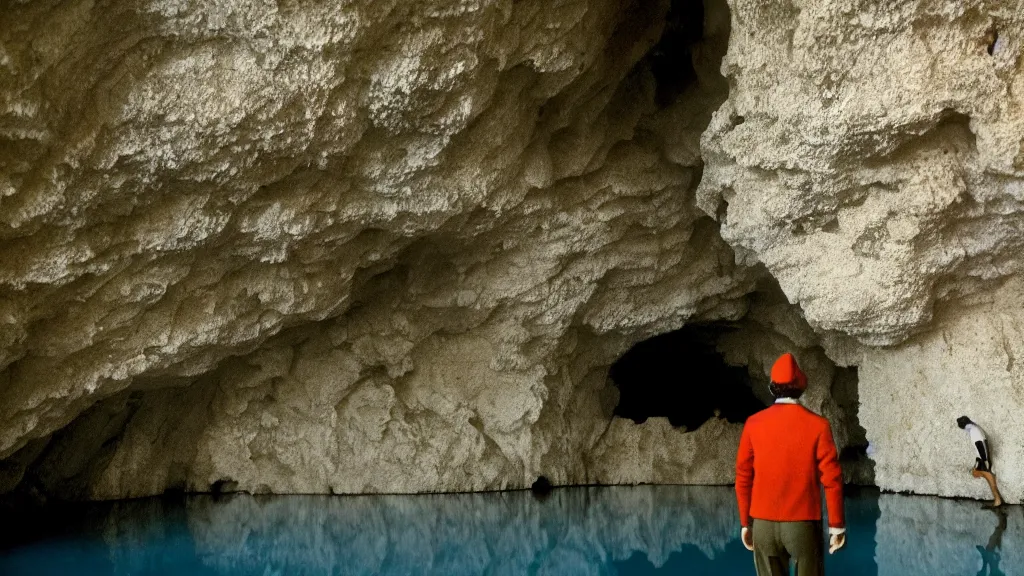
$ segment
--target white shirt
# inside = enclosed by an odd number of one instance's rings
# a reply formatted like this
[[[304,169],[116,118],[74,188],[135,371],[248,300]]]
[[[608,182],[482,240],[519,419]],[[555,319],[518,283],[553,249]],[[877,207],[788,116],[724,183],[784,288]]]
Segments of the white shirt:
[[[964,427],[969,436],[971,442],[974,443],[980,441],[984,442],[987,441],[987,437],[985,433],[981,427],[973,423],[969,423]]]

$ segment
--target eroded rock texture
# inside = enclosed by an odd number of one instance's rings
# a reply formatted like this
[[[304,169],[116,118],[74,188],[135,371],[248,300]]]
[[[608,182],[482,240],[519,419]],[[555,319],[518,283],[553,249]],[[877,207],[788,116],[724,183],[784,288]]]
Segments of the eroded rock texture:
[[[1019,4],[922,0],[884,6],[844,0],[811,3],[738,1],[731,3],[734,29],[723,68],[731,87],[729,100],[718,110],[702,141],[707,166],[698,194],[701,208],[719,217],[724,238],[737,249],[742,261],[763,263],[816,330],[843,332],[871,344],[894,344],[928,325],[934,308],[1021,270],[1024,244],[1024,156],[1022,152],[1024,76],[1020,60],[1024,13]]]
[[[555,483],[645,481],[728,482],[738,425],[691,435],[658,422],[609,428],[617,393],[607,382],[607,366],[634,342],[692,321],[740,318],[758,273],[735,262],[712,220],[695,208],[693,192],[700,172],[698,137],[727,91],[717,69],[729,34],[725,5],[681,2],[435,2],[266,5],[152,2],[19,4],[3,10],[3,183],[0,276],[4,296],[0,444],[4,485],[86,497],[138,496],[171,488],[296,492],[399,492],[526,487],[542,474]],[[659,454],[622,459],[621,450]]]
[[[861,418],[871,445],[870,456],[877,464],[877,481],[887,489],[992,499],[986,484],[968,474],[977,455],[965,432],[955,426],[957,416],[966,415],[981,425],[988,434],[1001,493],[1012,503],[1024,499],[1024,428],[1021,423],[1024,371],[1019,359],[1024,357],[1024,284],[1019,279],[960,308],[937,315],[934,329],[893,350],[864,351],[860,367]]]
[[[655,417],[639,423],[613,416],[619,392],[608,380],[608,367],[638,341],[694,324],[729,328],[713,343],[727,363],[746,367],[759,398],[773,358],[793,350],[812,377],[807,405],[829,417],[846,455],[870,467],[849,475],[887,488],[979,496],[980,485],[961,477],[969,462],[951,420],[965,411],[992,432],[1007,494],[1024,495],[1024,477],[1015,477],[1020,382],[1013,309],[1024,249],[1024,171],[1021,55],[1024,9],[999,3],[922,0],[883,6],[842,0],[815,3],[663,0],[492,0],[314,3],[83,1],[12,3],[0,9],[0,489],[93,498],[141,496],[170,489],[269,492],[420,492],[527,487],[542,474],[553,483],[729,483],[740,423],[713,417],[695,431]],[[972,330],[1003,334],[1009,361]],[[985,369],[956,371],[978,356]]]
[[[879,486],[885,489],[980,497],[987,491],[966,473],[974,459],[965,435],[952,422],[967,413],[992,434],[1001,484],[1013,501],[1024,495],[1020,466],[1022,374],[1014,359],[1020,355],[1020,280],[1024,250],[1024,130],[1022,51],[1024,12],[1020,3],[917,1],[883,5],[842,1],[808,3],[732,1],[733,31],[722,71],[730,81],[730,98],[717,111],[702,141],[706,164],[697,203],[720,222],[723,237],[735,248],[741,263],[762,263],[824,342],[827,354],[859,379],[860,424]]]

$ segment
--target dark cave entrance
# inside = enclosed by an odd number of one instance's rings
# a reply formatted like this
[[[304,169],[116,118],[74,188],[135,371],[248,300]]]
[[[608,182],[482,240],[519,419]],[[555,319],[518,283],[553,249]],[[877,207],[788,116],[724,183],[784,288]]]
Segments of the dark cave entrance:
[[[647,55],[650,69],[656,83],[655,102],[659,108],[665,108],[672,104],[699,80],[693,61],[693,54],[698,44],[704,41],[705,6],[702,0],[672,0],[669,11],[665,18],[665,27],[658,42]]]
[[[715,341],[732,327],[726,324],[703,324],[690,326],[643,341],[635,345],[610,367],[609,375],[621,395],[613,414],[640,423],[651,417],[666,417],[672,425],[692,431],[716,415],[734,423],[741,423],[766,405],[753,394],[751,379],[745,366],[730,366],[716,349]]]

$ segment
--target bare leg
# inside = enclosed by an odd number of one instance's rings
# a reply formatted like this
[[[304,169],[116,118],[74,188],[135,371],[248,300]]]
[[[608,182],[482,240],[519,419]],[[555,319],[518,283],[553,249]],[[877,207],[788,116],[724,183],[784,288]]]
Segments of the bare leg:
[[[988,484],[994,498],[993,505],[997,507],[1003,505],[1003,500],[997,486],[995,475],[988,471],[972,470],[972,475],[976,478],[984,478]]]

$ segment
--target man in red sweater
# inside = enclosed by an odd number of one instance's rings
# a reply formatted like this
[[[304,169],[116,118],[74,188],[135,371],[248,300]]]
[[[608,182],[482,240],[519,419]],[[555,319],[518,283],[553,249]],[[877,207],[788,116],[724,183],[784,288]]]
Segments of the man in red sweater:
[[[743,429],[736,464],[736,489],[741,525],[741,536],[744,546],[753,551],[758,576],[789,576],[789,559],[795,560],[797,576],[819,576],[824,573],[823,534],[821,523],[821,487],[824,487],[829,522],[830,554],[845,545],[845,526],[841,471],[829,422],[800,405],[797,400],[807,387],[807,380],[791,354],[785,353],[777,360],[772,369],[770,389],[776,399],[775,404],[749,417]]]

